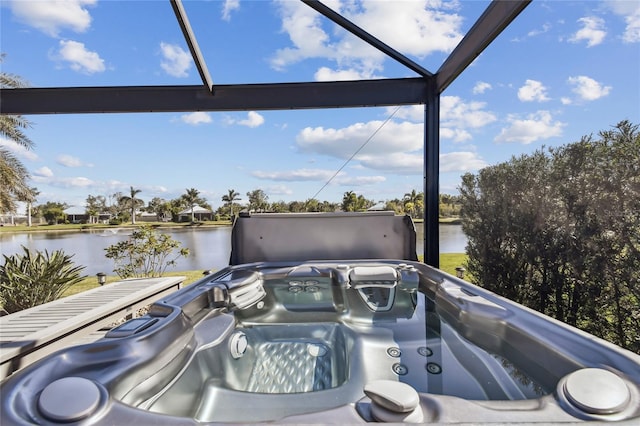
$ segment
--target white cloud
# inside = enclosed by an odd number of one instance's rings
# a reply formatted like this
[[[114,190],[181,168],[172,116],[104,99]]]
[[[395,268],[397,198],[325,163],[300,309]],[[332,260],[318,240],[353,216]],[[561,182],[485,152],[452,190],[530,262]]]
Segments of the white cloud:
[[[524,102],[530,102],[534,101],[541,102],[547,101],[550,99],[547,95],[547,89],[541,82],[534,80],[526,79],[524,86],[520,87],[518,91],[518,99]]]
[[[622,36],[623,43],[636,43],[640,42],[640,2],[632,1],[606,0],[606,3],[616,15],[623,17],[626,24],[625,30]]]
[[[408,120],[419,123],[423,123],[425,116],[425,105],[412,105],[410,106],[403,106],[396,111],[393,117],[399,119],[403,119]],[[389,116],[398,108],[396,107],[387,107],[386,110],[386,115]]]
[[[414,123],[389,121],[382,127],[383,121],[372,121],[365,123],[357,123],[347,127],[339,129],[318,127],[314,128],[308,127],[301,131],[296,138],[298,148],[304,152],[321,154],[344,159],[348,158],[356,152],[367,140],[371,139],[356,158],[357,161],[364,155],[386,155],[393,152],[414,151],[422,148],[423,140],[423,125]]]
[[[239,125],[248,127],[253,128],[261,126],[265,121],[264,117],[260,114],[254,111],[247,112],[247,118],[243,119],[237,119],[230,116],[224,116],[224,123],[228,125]]]
[[[458,7],[458,2],[446,2],[422,0],[409,2],[393,2],[385,1],[363,2],[359,1],[333,2],[330,6],[376,37],[399,51],[422,58],[434,52],[450,52],[463,36],[461,30],[463,19],[453,11]],[[278,11],[282,20],[282,29],[290,38],[291,46],[277,50],[271,61],[273,69],[282,70],[293,63],[312,58],[324,58],[336,63],[335,71],[325,67],[316,71],[316,79],[338,79],[369,78],[382,70],[382,64],[386,58],[384,54],[348,32],[329,23],[313,10],[302,3],[280,0]]]
[[[462,142],[470,139],[471,136],[467,129],[478,129],[498,120],[494,113],[485,110],[486,103],[475,101],[467,102],[456,96],[441,96],[440,108],[441,125],[440,132],[441,137],[453,139],[454,142]]]
[[[191,112],[193,113],[185,114],[181,115],[180,120],[186,124],[195,125],[210,123],[213,121],[209,113],[201,111]]]
[[[291,195],[294,193],[291,189],[284,185],[274,185],[272,186],[267,186],[265,190],[268,194],[273,195]]]
[[[383,121],[372,121],[365,123],[358,123],[342,128],[306,127],[296,137],[297,145],[301,152],[325,155],[342,159],[347,159],[356,154],[353,158],[361,167],[405,175],[410,174],[421,174],[423,169],[424,119],[424,106],[401,107],[396,113],[394,118],[416,121],[416,123],[408,121],[389,121],[382,127]],[[466,102],[456,96],[442,96],[441,101],[441,121],[440,138],[461,142],[469,140],[473,137],[467,129],[477,129],[496,121],[496,115],[485,110],[486,104],[482,102]],[[358,151],[369,138],[372,138],[362,149]],[[387,114],[391,113],[392,109],[388,107]]]
[[[479,81],[476,84],[473,88],[472,91],[473,94],[482,94],[486,92],[488,90],[492,89],[492,85],[486,82]]]
[[[581,100],[590,101],[596,100],[609,94],[612,88],[611,86],[604,86],[592,78],[585,76],[568,77],[568,83],[573,86],[572,90]]]
[[[607,34],[605,28],[604,21],[602,18],[590,16],[592,17],[583,17],[577,21],[584,26],[573,35],[568,41],[575,43],[585,40],[587,41],[587,47],[592,47],[601,44]]]
[[[357,176],[353,177],[345,176],[339,176],[331,182],[343,186],[364,186],[378,184],[387,180],[384,176]]]
[[[73,40],[60,40],[59,45],[60,47],[57,55],[55,58],[69,63],[70,69],[86,74],[91,74],[105,71],[106,67],[103,60],[98,53],[87,50],[84,44]]]
[[[96,4],[97,0],[59,0],[37,1],[14,0],[10,2],[10,7],[16,19],[43,32],[52,37],[57,37],[61,30],[67,28],[75,32],[84,32],[90,27],[91,21],[91,17],[85,6],[92,6]]]
[[[334,56],[334,50],[331,46],[327,46],[329,37],[321,27],[321,18],[319,14],[301,2],[281,1],[278,3],[282,21],[282,30],[288,34],[293,46],[288,48],[279,49],[272,60],[271,65],[276,69],[283,69],[287,66],[297,62],[306,58],[319,57],[330,57]]]
[[[59,177],[49,176],[45,174],[39,174],[32,177],[33,181],[37,183],[45,183],[51,186],[61,188],[90,188],[88,187],[96,188],[98,184],[94,181],[88,178],[84,177]]]
[[[76,157],[69,155],[65,154],[61,154],[56,158],[56,162],[61,165],[72,168],[85,166],[89,167],[93,167],[93,164],[83,162],[83,161]]]
[[[252,172],[252,176],[261,179],[277,181],[324,181],[332,177],[336,171],[320,169],[298,169],[296,170],[271,172],[261,171],[256,171]]]
[[[440,172],[444,173],[447,172],[466,172],[475,171],[487,166],[488,164],[474,152],[452,152],[450,153],[446,153],[440,154]]]
[[[94,181],[88,178],[84,177],[72,177],[68,178],[61,178],[57,181],[60,186],[71,187],[77,187],[84,188],[89,187],[95,185]]]
[[[463,18],[455,12],[459,5],[456,1],[447,2],[422,0],[407,2],[373,1],[367,2],[344,2],[343,14],[355,23],[392,47],[407,54],[423,57],[435,52],[451,52],[461,39],[463,35],[461,31]]]
[[[384,155],[376,155],[378,156],[366,155],[361,157],[360,162],[364,167],[376,170],[403,175],[420,175],[423,171],[423,153],[417,153],[395,152]]]
[[[168,74],[174,77],[183,78],[188,76],[188,71],[192,65],[192,59],[190,52],[183,50],[180,46],[172,44],[161,42],[160,45],[161,52],[163,59],[161,62],[161,68]]]
[[[542,110],[528,115],[526,118],[522,119],[515,115],[510,115],[507,119],[509,123],[508,127],[502,129],[501,133],[495,138],[495,142],[513,142],[525,144],[529,144],[541,139],[547,139],[562,135],[562,129],[566,124],[559,121],[554,121],[550,112]]]
[[[239,120],[237,123],[240,125],[252,128],[258,127],[264,123],[265,121],[264,117],[260,114],[254,111],[248,111],[247,118],[243,120]]]
[[[232,12],[239,9],[240,5],[240,4],[239,0],[225,0],[223,5],[222,18],[222,19],[226,21],[230,21],[231,17],[231,12]]]
[[[373,76],[369,71],[373,71],[371,70],[343,69],[339,70],[333,70],[327,67],[320,67],[313,76],[316,81],[347,81],[368,79],[377,78],[381,78],[381,76]]]
[[[54,176],[53,171],[48,167],[44,166],[37,169],[33,172],[33,175],[45,178],[48,177],[52,177]]]
[[[29,150],[13,141],[0,136],[0,146],[3,147],[17,156],[17,157],[29,160],[34,161],[38,160],[38,156],[34,152]]]
[[[548,23],[544,23],[540,29],[535,29],[531,31],[527,34],[527,36],[532,37],[534,37],[538,35],[543,34],[547,32],[551,29],[551,25]]]
[[[466,141],[472,139],[472,135],[468,131],[461,129],[457,128],[453,128],[441,127],[440,130],[440,138],[445,139],[449,139],[457,143]]]

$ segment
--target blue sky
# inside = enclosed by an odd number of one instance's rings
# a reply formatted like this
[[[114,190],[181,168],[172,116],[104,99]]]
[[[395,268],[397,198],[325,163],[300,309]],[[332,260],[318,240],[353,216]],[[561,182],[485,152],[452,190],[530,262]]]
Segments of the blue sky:
[[[108,196],[133,186],[143,191],[138,195],[146,202],[155,197],[173,199],[194,187],[215,207],[222,205],[221,196],[235,188],[246,202],[246,192],[262,188],[272,201],[304,200],[313,197],[364,143],[372,139],[315,198],[338,202],[349,189],[376,201],[393,199],[422,186],[423,106],[398,108],[371,108],[307,111],[262,111],[215,113],[28,115],[34,126],[26,132],[37,146],[28,152],[1,138],[0,143],[15,151],[33,175],[32,183],[40,192],[37,202],[60,201],[83,210],[87,194]],[[548,1],[534,0],[480,57],[443,94],[441,100],[441,193],[456,194],[461,175],[539,148],[566,144],[608,128],[625,119],[640,124],[640,1]],[[62,1],[0,0],[0,51],[6,54],[1,70],[24,77],[32,87],[201,84],[200,79],[168,1],[136,1],[78,0]],[[298,1],[234,1],[185,1],[185,7],[214,83],[222,84],[376,78],[415,77],[413,73],[369,47]],[[386,1],[332,0],[324,3],[434,73],[488,4],[484,1]]]

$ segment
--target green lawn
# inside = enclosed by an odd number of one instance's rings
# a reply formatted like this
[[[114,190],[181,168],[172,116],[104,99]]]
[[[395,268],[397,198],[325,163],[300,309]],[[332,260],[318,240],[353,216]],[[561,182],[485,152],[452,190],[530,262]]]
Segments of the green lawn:
[[[459,266],[464,266],[468,256],[464,253],[445,253],[440,255],[440,269],[455,276],[456,274],[455,268]]]
[[[89,276],[80,282],[74,285],[65,291],[63,297],[73,295],[94,288],[99,287],[96,276]],[[203,277],[203,270],[196,270],[192,271],[187,271],[167,272],[162,276],[185,276],[186,278],[182,285],[188,285]],[[106,284],[121,280],[116,274],[114,276],[107,276],[107,280]]]
[[[466,254],[462,253],[446,253],[440,255],[440,269],[455,276],[455,268],[459,266],[463,266],[467,258]],[[68,289],[63,296],[67,296],[79,293],[99,286],[96,276],[90,276]],[[203,270],[194,270],[192,271],[186,271],[168,272],[163,275],[166,276],[185,276],[186,278],[183,284],[188,285],[203,277]],[[112,276],[107,276],[107,284],[121,280],[118,276],[114,275]],[[421,255],[419,260],[422,260]]]
[[[42,224],[34,225],[30,227],[25,225],[7,226],[0,226],[0,233],[5,232],[35,232],[58,231],[81,231],[95,229],[124,228],[133,228],[145,225],[151,225],[153,228],[160,229],[191,227],[231,226],[230,220],[222,220],[220,221],[204,221],[193,224],[189,222],[176,223],[172,222],[163,223],[157,222],[139,222],[134,225],[130,223],[124,223],[119,225],[97,224],[58,224],[52,225]]]

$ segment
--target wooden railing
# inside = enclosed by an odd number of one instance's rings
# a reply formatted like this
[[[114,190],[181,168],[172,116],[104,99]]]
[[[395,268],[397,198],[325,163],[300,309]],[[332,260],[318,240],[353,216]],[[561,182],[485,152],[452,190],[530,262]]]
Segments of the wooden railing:
[[[83,343],[100,338],[105,333],[96,333],[123,317],[134,316],[139,309],[158,300],[180,288],[185,277],[167,277],[123,280],[5,316],[0,317],[0,380],[37,360],[69,345]]]

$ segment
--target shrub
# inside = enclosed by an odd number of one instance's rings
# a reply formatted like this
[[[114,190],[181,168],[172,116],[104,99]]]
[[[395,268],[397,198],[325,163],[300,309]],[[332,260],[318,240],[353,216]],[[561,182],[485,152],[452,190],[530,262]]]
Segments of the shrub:
[[[71,260],[72,256],[67,255],[60,249],[50,254],[45,249],[44,254],[40,251],[32,252],[23,246],[24,255],[17,254],[10,256],[4,255],[4,265],[0,267],[0,303],[4,311],[11,313],[52,301],[60,298],[66,289],[84,279],[80,274],[85,266],[75,266]]]
[[[188,248],[180,248],[180,242],[174,240],[167,234],[161,234],[148,225],[144,225],[134,231],[129,239],[110,246],[106,248],[106,257],[114,260],[115,266],[113,271],[121,278],[142,277],[158,277],[162,275],[167,267],[175,265],[177,258],[181,256],[186,257],[189,253]],[[178,254],[172,253],[178,249]]]

